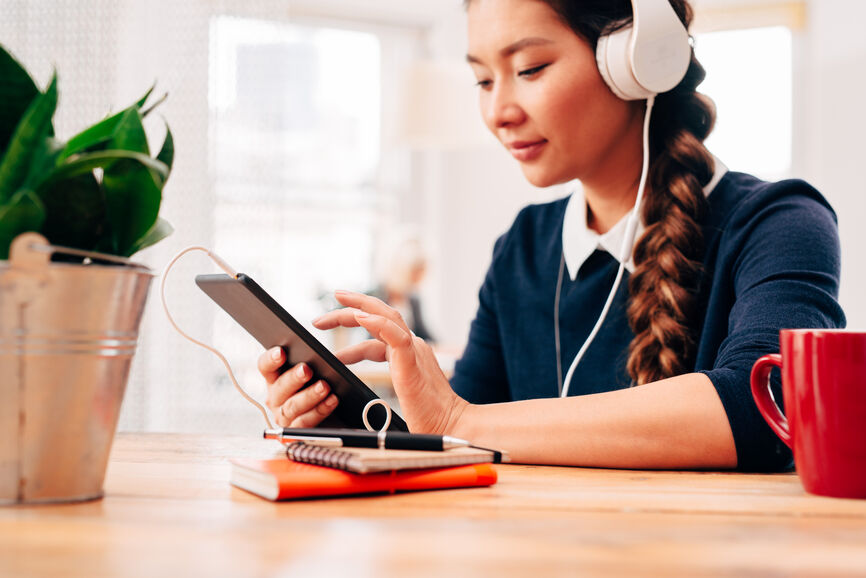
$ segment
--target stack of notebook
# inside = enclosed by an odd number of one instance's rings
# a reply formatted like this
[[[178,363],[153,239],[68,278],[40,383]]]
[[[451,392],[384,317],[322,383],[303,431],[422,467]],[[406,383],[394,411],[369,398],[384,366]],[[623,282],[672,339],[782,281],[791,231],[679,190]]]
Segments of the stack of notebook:
[[[293,441],[286,446],[286,459],[258,460],[232,459],[231,484],[271,500],[359,494],[476,486],[488,486],[496,482],[497,474],[491,463],[508,460],[500,452],[464,447],[440,451],[426,451],[337,447],[326,447]]]

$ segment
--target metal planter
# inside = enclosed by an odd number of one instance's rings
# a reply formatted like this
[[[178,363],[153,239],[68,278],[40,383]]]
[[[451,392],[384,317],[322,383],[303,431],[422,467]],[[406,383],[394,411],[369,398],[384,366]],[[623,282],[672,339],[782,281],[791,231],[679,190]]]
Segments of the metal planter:
[[[15,239],[8,262],[0,262],[0,504],[78,501],[102,497],[105,472],[132,360],[137,344],[138,331],[153,273],[145,267],[136,265],[64,264],[49,261],[53,250],[41,236],[29,233]]]

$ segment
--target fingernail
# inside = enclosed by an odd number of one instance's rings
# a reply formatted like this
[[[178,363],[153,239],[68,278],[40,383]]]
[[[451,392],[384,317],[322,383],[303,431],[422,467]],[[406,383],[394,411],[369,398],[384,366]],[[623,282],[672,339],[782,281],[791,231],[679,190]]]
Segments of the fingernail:
[[[333,407],[333,406],[337,405],[338,399],[335,395],[331,395],[325,400],[325,404],[329,407]]]
[[[335,291],[335,295],[344,295],[348,294],[348,291],[340,289]]]
[[[307,373],[308,369],[306,365],[304,364],[300,364],[297,369],[296,372],[297,376],[302,378],[306,378],[308,374]]]
[[[270,352],[271,359],[274,361],[279,361],[282,357],[282,349],[278,347],[274,348],[272,348]]]
[[[370,316],[369,314],[363,311],[358,311],[355,313],[355,317],[360,318],[366,318]]]
[[[316,385],[315,390],[316,394],[322,394],[324,393],[326,389],[324,383],[320,382]]]
[[[323,316],[324,315],[320,316],[319,316],[313,319],[312,322],[314,325],[318,323],[321,319]]]

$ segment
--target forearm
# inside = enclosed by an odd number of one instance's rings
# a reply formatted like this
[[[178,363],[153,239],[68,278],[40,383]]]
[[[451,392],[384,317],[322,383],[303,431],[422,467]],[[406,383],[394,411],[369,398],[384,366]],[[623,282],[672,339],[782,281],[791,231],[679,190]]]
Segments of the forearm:
[[[468,439],[477,445],[507,450],[514,462],[600,467],[649,469],[734,468],[737,463],[734,441],[723,406],[709,378],[702,374],[689,374],[641,386],[604,393],[558,399],[538,399],[498,404],[466,406],[455,421],[451,434]]]

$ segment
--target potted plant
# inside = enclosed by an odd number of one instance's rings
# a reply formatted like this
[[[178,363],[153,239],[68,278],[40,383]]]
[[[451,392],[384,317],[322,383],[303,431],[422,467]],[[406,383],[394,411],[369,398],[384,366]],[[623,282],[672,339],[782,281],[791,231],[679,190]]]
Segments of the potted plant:
[[[42,92],[25,69],[0,45],[0,440],[0,503],[68,501],[99,498],[150,280],[152,271],[125,258],[171,234],[173,228],[158,216],[163,189],[172,167],[174,148],[170,130],[157,155],[152,158],[142,120],[162,101],[147,105],[153,89],[132,105],[100,121],[64,142],[55,134],[52,121],[58,100],[57,74]]]

